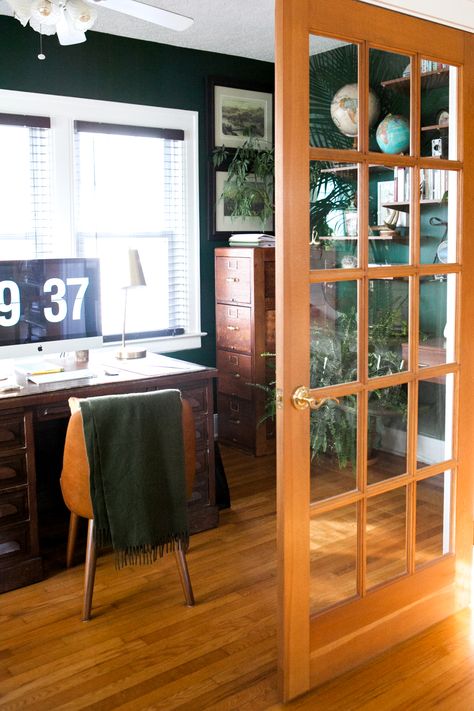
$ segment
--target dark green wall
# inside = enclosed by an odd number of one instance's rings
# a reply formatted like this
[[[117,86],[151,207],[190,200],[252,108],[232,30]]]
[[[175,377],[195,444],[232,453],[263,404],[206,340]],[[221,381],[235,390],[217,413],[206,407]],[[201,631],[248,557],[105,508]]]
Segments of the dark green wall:
[[[184,49],[88,31],[86,43],[69,47],[60,47],[55,36],[43,38],[43,48],[47,57],[45,61],[38,61],[39,34],[28,28],[23,28],[16,19],[0,16],[0,88],[4,89],[35,92],[199,111],[200,226],[201,236],[201,295],[202,329],[208,333],[200,350],[186,351],[174,355],[207,365],[215,364],[214,278],[213,249],[221,243],[208,241],[208,165],[206,80],[209,75],[273,86],[274,64],[227,55]],[[233,43],[229,36],[229,49]]]

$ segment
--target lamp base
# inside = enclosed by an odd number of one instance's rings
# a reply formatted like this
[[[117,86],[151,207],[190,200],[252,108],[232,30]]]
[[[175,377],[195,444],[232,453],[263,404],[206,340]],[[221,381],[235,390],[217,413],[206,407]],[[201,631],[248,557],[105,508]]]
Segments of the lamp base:
[[[115,353],[115,357],[120,360],[124,360],[145,358],[147,354],[146,349],[135,349],[128,347],[122,347]]]

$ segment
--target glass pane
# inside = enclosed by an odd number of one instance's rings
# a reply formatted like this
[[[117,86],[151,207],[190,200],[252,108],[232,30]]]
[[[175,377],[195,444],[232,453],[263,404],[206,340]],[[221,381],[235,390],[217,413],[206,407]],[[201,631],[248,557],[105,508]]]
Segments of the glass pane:
[[[321,161],[311,161],[310,166],[310,269],[341,268],[358,267],[358,229],[357,186],[358,170],[356,165]]]
[[[454,349],[455,341],[455,311],[456,289],[456,275],[441,274],[430,277],[420,277],[420,317],[419,340],[419,368],[433,366],[453,361],[455,357]]]
[[[442,264],[456,262],[457,232],[458,178],[457,173],[453,171],[426,169],[421,169],[420,174],[420,260],[422,264]]]
[[[454,379],[451,375],[419,381],[418,408],[417,465],[418,469],[448,460],[452,457],[453,415],[453,391]]]
[[[320,515],[310,521],[310,610],[313,614],[356,595],[357,591],[356,574],[357,548],[357,504],[352,504]]]
[[[404,474],[407,470],[407,423],[408,389],[407,383],[391,387],[369,392],[368,403],[368,447],[367,478],[368,484],[373,484],[383,480]]]
[[[369,280],[369,342],[368,365],[369,377],[377,377],[391,374],[407,370],[407,358],[402,345],[408,341],[408,326],[409,290],[408,278],[384,278]]]
[[[310,146],[344,149],[356,149],[358,142],[358,46],[332,38],[311,35],[309,43],[309,85],[310,105],[309,110]]]
[[[457,96],[457,68],[433,60],[421,59],[421,132],[420,141],[421,155],[454,159],[457,158],[456,112]]]
[[[409,216],[411,181],[411,171],[407,168],[380,166],[369,166],[369,266],[376,266],[409,263]]]
[[[312,284],[310,288],[310,387],[314,388],[354,381],[357,377],[357,281],[329,282]]]
[[[371,49],[369,55],[369,65],[371,96],[369,100],[369,150],[391,154],[402,154],[409,153],[410,141],[410,57],[376,49]]]
[[[317,410],[311,411],[310,424],[311,472],[311,501],[318,501],[356,489],[357,422],[357,395],[352,395],[340,398],[338,402],[334,400],[328,400]]]
[[[416,551],[415,555],[416,567],[419,567],[449,552],[450,548],[450,521],[451,499],[451,472],[447,471],[436,476],[417,482],[416,487]]]
[[[406,557],[406,486],[368,499],[367,504],[367,527],[366,531],[367,547],[366,559],[367,587],[369,588],[387,581],[406,572],[407,568]]]

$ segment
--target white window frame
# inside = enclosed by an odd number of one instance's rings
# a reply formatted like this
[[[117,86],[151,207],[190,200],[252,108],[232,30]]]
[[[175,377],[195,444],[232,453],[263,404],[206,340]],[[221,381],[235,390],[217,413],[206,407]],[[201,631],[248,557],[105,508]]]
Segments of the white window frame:
[[[54,193],[53,216],[53,236],[56,244],[65,243],[65,252],[54,256],[75,256],[74,215],[74,121],[90,121],[125,125],[180,129],[184,131],[184,141],[186,188],[186,222],[189,322],[188,332],[182,335],[139,339],[133,340],[133,344],[142,344],[150,350],[161,353],[200,348],[202,336],[200,314],[200,260],[199,205],[198,124],[198,112],[71,97],[4,90],[0,90],[0,112],[5,113],[32,115],[49,117],[51,121],[53,154],[53,189]],[[104,349],[117,348],[117,342],[104,344]]]

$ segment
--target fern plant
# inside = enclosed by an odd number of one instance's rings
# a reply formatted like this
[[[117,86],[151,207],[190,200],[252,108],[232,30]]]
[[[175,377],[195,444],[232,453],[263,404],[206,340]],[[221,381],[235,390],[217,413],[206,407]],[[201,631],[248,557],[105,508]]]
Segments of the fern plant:
[[[355,309],[349,309],[345,312],[340,312],[332,326],[314,325],[311,334],[310,371],[311,387],[318,388],[357,380],[357,314]],[[325,402],[319,410],[310,414],[310,439],[311,457],[314,462],[324,456],[334,456],[340,468],[356,465],[357,395],[347,395],[338,403],[332,400]],[[392,374],[400,371],[403,366],[400,350],[401,339],[407,337],[407,324],[404,318],[404,300],[399,300],[390,308],[372,313],[369,329],[369,372],[372,377]],[[380,444],[384,423],[395,417],[405,419],[407,411],[407,390],[403,385],[375,390],[371,394],[371,403],[369,415],[369,442],[375,447]],[[266,384],[255,385],[266,393],[266,407],[262,422],[269,417],[274,418],[276,413],[276,384],[274,380]],[[264,352],[263,357],[269,358],[274,369],[275,355]]]
[[[274,146],[262,146],[262,141],[250,135],[232,154],[225,146],[216,147],[212,153],[212,161],[215,168],[227,165],[227,178],[221,198],[228,201],[231,206],[231,217],[258,217],[263,229],[274,213]]]

